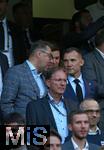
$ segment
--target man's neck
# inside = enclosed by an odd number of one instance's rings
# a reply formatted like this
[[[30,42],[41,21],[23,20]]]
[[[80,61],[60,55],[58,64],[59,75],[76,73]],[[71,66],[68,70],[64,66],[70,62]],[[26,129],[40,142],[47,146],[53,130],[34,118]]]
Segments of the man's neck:
[[[59,103],[62,97],[62,95],[52,93],[50,90],[49,93],[55,101],[55,103]]]
[[[96,125],[94,126],[90,126],[90,131],[95,132],[96,132],[97,126]]]
[[[86,142],[86,138],[80,139],[79,139],[74,136],[73,135],[73,139],[76,144],[77,144],[80,149],[83,149],[85,146]]]

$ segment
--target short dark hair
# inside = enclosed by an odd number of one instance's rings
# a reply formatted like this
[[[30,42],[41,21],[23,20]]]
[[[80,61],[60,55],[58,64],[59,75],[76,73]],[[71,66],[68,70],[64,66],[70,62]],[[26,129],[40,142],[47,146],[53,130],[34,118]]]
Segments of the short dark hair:
[[[49,70],[43,71],[43,74],[46,80],[50,79],[54,73],[60,70],[61,70],[66,73],[67,76],[66,68],[65,70],[63,67],[53,67],[51,68],[47,69]]]
[[[62,141],[62,139],[58,132],[54,129],[51,129],[50,132],[49,137],[52,136],[53,136],[57,137],[60,141],[61,143]]]
[[[34,43],[31,47],[30,50],[30,55],[34,53],[35,51],[39,49],[42,50],[47,51],[47,46],[51,48],[52,46],[52,44],[50,42],[41,40],[39,40],[35,42]]]
[[[100,46],[103,42],[104,44],[104,29],[103,29],[98,33],[96,34],[95,39],[95,45],[98,46]]]
[[[89,10],[85,9],[81,9],[81,10],[74,13],[72,17],[72,21],[70,22],[72,22],[72,26],[75,26],[76,21],[77,22],[81,23],[81,18],[83,13],[90,13]]]
[[[71,47],[67,48],[64,52],[64,54],[69,53],[75,51],[82,56],[82,54],[80,50],[81,49],[79,49],[75,47]],[[64,55],[63,54],[63,56],[64,56]]]
[[[70,124],[73,123],[73,117],[76,115],[82,114],[86,114],[86,112],[85,111],[80,109],[75,109],[77,110],[74,110],[69,113],[69,117],[67,118],[69,118],[69,122]]]
[[[4,117],[3,122],[3,123],[9,125],[7,124],[17,123],[19,125],[25,125],[25,119],[21,116],[22,115],[16,112],[12,112],[14,113],[9,113],[8,115]]]

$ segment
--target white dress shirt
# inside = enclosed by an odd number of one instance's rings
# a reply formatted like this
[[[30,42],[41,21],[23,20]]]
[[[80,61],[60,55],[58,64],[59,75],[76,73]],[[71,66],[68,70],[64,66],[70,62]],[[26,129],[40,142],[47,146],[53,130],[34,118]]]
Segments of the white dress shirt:
[[[80,149],[80,148],[74,140],[72,137],[71,140],[75,150],[89,150],[89,146],[87,140],[83,149]]]
[[[76,83],[74,82],[75,78],[69,75],[68,78],[68,83],[69,81],[71,85],[75,93],[76,93]],[[81,74],[79,77],[80,78],[76,78],[79,79],[80,82],[79,83],[82,89],[83,97],[84,99],[85,95],[85,89],[84,82]]]
[[[10,67],[14,65],[13,51],[12,42],[12,38],[10,34],[10,30],[7,25],[7,20],[5,17],[2,21],[4,29],[4,36],[5,38],[4,49],[3,53],[7,56],[9,65]]]
[[[2,87],[3,85],[2,80],[2,76],[1,65],[0,67],[0,96],[1,98]]]

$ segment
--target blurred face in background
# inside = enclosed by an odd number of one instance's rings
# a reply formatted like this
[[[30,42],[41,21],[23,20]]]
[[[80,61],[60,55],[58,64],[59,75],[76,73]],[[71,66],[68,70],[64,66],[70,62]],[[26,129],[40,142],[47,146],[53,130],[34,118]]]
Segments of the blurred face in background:
[[[8,2],[5,0],[0,0],[0,17],[1,21],[5,16],[8,8]]]
[[[91,127],[92,125],[92,127],[97,125],[100,119],[100,110],[99,105],[96,101],[92,100],[87,100],[89,101],[86,100],[83,105],[83,110],[86,111],[87,114],[89,119],[90,125]]]
[[[60,51],[58,50],[54,50],[53,52],[52,50],[53,62],[54,67],[55,66],[59,66],[60,60]]]
[[[51,136],[47,138],[47,141],[45,146],[45,150],[61,150],[61,143],[60,139],[56,136]]]

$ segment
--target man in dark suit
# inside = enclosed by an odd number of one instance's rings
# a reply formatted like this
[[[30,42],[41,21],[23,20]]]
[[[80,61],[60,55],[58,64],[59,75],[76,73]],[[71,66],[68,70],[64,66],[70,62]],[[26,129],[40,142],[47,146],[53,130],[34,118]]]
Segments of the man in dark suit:
[[[94,51],[91,53],[85,56],[84,59],[85,62],[83,68],[83,74],[86,79],[89,80],[95,81],[97,86],[97,99],[100,104],[100,105],[102,112],[102,116],[101,114],[102,121],[101,125],[103,128],[104,130],[104,30],[102,30],[96,35],[95,39],[95,43],[96,47]]]
[[[37,100],[37,98],[43,97],[45,96],[47,91],[42,78],[41,75],[41,73],[43,70],[48,68],[50,61],[52,61],[51,50],[50,45],[48,42],[42,41],[39,41],[35,42],[31,49],[31,52],[28,59],[24,63],[13,67],[8,70],[4,80],[4,84],[3,89],[1,96],[1,108],[3,112],[3,115],[5,115],[8,113],[13,112],[17,112],[24,116],[25,118],[25,112],[27,103],[32,100]]]
[[[8,62],[9,62],[9,66],[13,66],[14,64],[18,64],[22,62],[26,59],[25,52],[25,50],[23,48],[23,42],[21,38],[20,31],[16,29],[15,25],[7,19],[6,15],[8,7],[8,0],[4,0],[0,1],[0,51],[4,53],[6,56],[7,54]]]
[[[79,106],[79,104],[84,98],[93,97],[95,96],[95,86],[93,82],[90,82],[84,79],[83,75],[81,71],[81,69],[84,63],[84,61],[82,57],[81,52],[79,51],[80,50],[74,47],[70,47],[72,48],[68,48],[65,52],[63,57],[64,65],[68,73],[67,87],[66,88],[64,95],[68,100],[68,98],[73,101],[75,101]],[[76,83],[76,78],[79,83],[80,88],[78,92],[78,85]],[[81,95],[78,95],[79,94]]]
[[[67,117],[71,109],[72,110],[76,108],[76,107],[73,103],[64,99],[63,94],[65,90],[66,86],[67,75],[64,69],[62,68],[51,68],[44,74],[45,76],[46,85],[48,86],[48,95],[44,98],[39,101],[40,100],[28,103],[26,115],[27,117],[27,124],[32,125],[50,125],[50,128],[52,128],[58,131],[58,132],[62,138],[62,142],[63,144],[65,139],[68,135],[68,134],[67,121],[68,123]]]
[[[1,100],[1,95],[3,83],[4,76],[6,72],[9,67],[7,57],[3,54],[0,52],[0,98]],[[2,121],[2,116],[1,107],[0,109],[0,125]]]
[[[9,67],[8,62],[8,60],[6,56],[0,52],[0,97],[1,95],[2,88],[4,76],[6,72]]]
[[[69,118],[70,122],[69,127],[72,132],[72,136],[70,140],[62,145],[62,150],[68,150],[66,149],[73,150],[80,149],[95,150],[99,150],[99,146],[88,142],[86,139],[87,134],[89,130],[89,120],[87,114],[85,112],[78,110],[79,111],[74,111],[70,113],[70,117]]]

